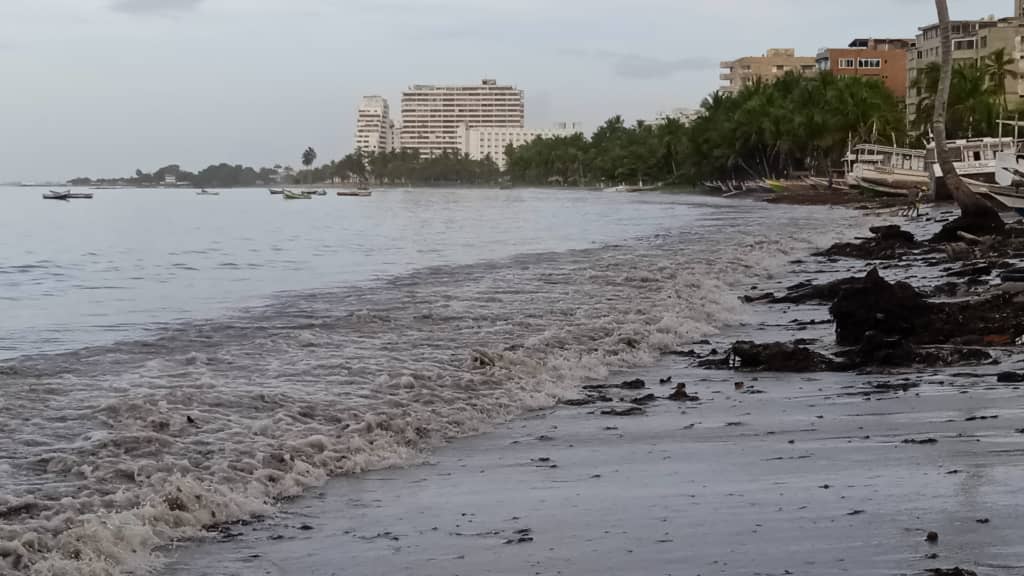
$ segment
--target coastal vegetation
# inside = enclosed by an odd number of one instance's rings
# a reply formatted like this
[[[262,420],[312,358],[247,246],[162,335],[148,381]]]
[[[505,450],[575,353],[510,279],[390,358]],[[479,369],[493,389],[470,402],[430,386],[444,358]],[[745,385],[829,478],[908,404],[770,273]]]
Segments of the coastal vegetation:
[[[734,94],[715,93],[702,101],[701,114],[688,127],[672,119],[655,124],[641,122],[628,126],[618,117],[611,118],[588,139],[581,136],[538,140],[507,151],[508,163],[507,176],[516,184],[653,182],[685,184],[707,179],[736,179],[777,178],[796,172],[837,168],[852,136],[855,141],[907,142],[905,119],[901,104],[879,80],[857,77],[838,77],[826,72],[812,77],[789,73],[772,82],[754,82]]]

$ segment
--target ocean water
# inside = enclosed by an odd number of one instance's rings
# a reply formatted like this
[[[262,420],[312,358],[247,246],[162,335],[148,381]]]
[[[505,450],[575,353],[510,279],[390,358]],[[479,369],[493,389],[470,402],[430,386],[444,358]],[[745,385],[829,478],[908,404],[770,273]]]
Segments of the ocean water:
[[[0,513],[0,573],[101,576],[138,573],[159,563],[152,551],[169,542],[195,537],[206,526],[269,513],[276,502],[322,484],[331,476],[412,463],[446,440],[477,433],[534,408],[550,406],[589,380],[607,377],[608,371],[653,363],[659,356],[746,319],[737,291],[780,270],[785,262],[844,235],[861,221],[851,212],[814,208],[783,207],[678,194],[631,195],[568,191],[380,190],[371,198],[323,198],[288,202],[259,190],[226,190],[221,197],[198,197],[187,191],[99,190],[94,201],[43,202],[39,190],[5,189],[0,224]]]

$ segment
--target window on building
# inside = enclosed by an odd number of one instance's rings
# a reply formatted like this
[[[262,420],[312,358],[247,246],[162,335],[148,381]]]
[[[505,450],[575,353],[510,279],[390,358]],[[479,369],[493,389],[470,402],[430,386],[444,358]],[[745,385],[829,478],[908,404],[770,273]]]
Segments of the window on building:
[[[980,39],[980,48],[982,49],[986,49],[988,44],[988,37],[986,36],[981,38]]]
[[[877,69],[881,68],[881,59],[872,59],[862,58],[858,60],[858,68],[865,69]]]
[[[783,72],[785,68],[783,65],[777,65],[773,68],[776,73],[781,72]]]
[[[922,59],[923,57],[923,51],[919,51],[921,50],[917,51],[917,59]]]
[[[962,25],[959,23],[955,23],[951,24],[951,33],[954,35],[959,35],[963,33]]]
[[[961,39],[953,41],[953,51],[966,50],[974,50],[976,47],[976,39],[971,38],[969,39]]]
[[[742,71],[745,72],[751,72],[752,70],[752,69],[751,65],[745,65],[742,67]]]
[[[839,68],[844,69],[851,69],[855,68],[855,60],[851,58],[849,59],[839,59]]]

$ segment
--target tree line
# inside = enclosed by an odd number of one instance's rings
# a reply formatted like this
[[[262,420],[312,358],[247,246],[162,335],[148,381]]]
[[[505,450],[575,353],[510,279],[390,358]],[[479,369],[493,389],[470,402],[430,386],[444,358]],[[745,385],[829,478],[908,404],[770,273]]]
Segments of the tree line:
[[[876,78],[836,76],[827,72],[808,77],[790,72],[772,82],[754,81],[733,94],[714,93],[703,100],[699,115],[688,126],[673,118],[657,123],[637,122],[629,126],[619,115],[608,120],[589,137],[579,134],[535,140],[522,146],[506,148],[507,166],[503,173],[490,157],[478,160],[454,151],[426,158],[412,149],[367,154],[359,150],[317,166],[317,152],[309,147],[301,154],[302,170],[287,167],[257,168],[221,163],[192,174],[174,163],[147,174],[138,169],[133,178],[96,180],[81,178],[70,181],[73,185],[117,184],[139,186],[161,185],[169,174],[196,187],[242,187],[370,181],[383,185],[498,184],[598,186],[625,183],[689,184],[705,180],[742,180],[785,177],[796,172],[826,173],[839,167],[849,146],[870,141],[922,149],[928,139],[941,69],[933,63],[912,80],[911,89],[921,95],[908,126],[905,105]],[[1015,60],[1001,48],[976,62],[961,63],[953,69],[946,127],[950,139],[996,135],[999,118],[1012,118],[1021,105],[1007,101],[1004,85],[1017,77]]]

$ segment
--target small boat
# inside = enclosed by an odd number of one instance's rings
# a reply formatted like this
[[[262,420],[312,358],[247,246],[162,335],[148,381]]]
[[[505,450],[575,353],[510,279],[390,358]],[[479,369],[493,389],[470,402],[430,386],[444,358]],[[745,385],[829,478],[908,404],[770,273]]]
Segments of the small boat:
[[[368,197],[372,196],[372,191],[368,190],[344,190],[340,191],[337,191],[336,195],[340,197]]]
[[[906,198],[911,190],[907,188],[896,188],[868,181],[862,180],[859,185],[861,189],[876,193],[885,196]]]
[[[764,183],[771,191],[780,193],[784,192],[786,188],[784,183],[780,181],[776,180],[765,179]]]
[[[312,198],[310,194],[303,192],[295,192],[288,190],[282,190],[282,196],[287,200],[306,199],[310,199]]]
[[[968,178],[961,178],[963,182],[975,193],[988,198],[997,208],[1013,210],[1019,214],[1024,216],[1024,188],[1013,186],[1004,186],[982,182]]]
[[[328,192],[324,189],[320,189],[322,190],[318,190],[310,192],[310,195],[322,196],[326,196]]]
[[[271,195],[283,195],[285,191],[284,189],[276,189],[270,188],[269,191]]]
[[[77,193],[72,191],[69,195],[69,199],[93,199],[94,195],[93,193],[85,193],[81,192]]]
[[[219,191],[209,191],[205,189],[201,189],[201,190],[196,192],[197,197],[198,196],[217,196],[221,195]]]
[[[820,191],[828,191],[831,185],[832,190],[846,191],[850,190],[843,179],[839,179],[833,178],[830,185],[829,179],[827,178],[809,176],[804,178],[805,183],[810,185]]]
[[[43,199],[69,201],[71,196],[71,191],[59,192],[52,190],[42,195]]]

